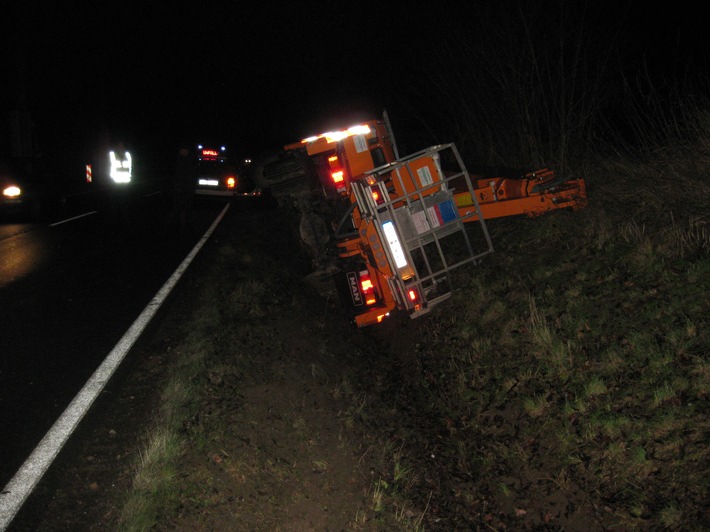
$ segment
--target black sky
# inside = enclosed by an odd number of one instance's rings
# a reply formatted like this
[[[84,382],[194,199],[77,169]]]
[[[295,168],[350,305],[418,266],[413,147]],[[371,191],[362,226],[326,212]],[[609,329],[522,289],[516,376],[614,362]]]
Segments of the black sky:
[[[5,116],[15,104],[17,86],[26,95],[43,149],[92,143],[101,134],[137,144],[149,144],[168,151],[178,142],[204,138],[229,143],[248,156],[303,136],[380,114],[384,107],[403,113],[412,78],[421,80],[420,93],[431,91],[430,105],[436,106],[436,88],[426,86],[426,68],[431,67],[431,48],[438,38],[448,39],[452,25],[480,32],[476,23],[477,9],[486,10],[490,2],[447,3],[430,5],[391,3],[368,4],[348,2],[265,2],[261,5],[238,2],[24,2],[5,9],[3,24]],[[625,45],[665,65],[677,54],[688,56],[707,53],[704,34],[708,22],[707,9],[700,1],[652,8],[649,2],[631,1],[609,3],[609,25],[623,23]],[[554,15],[556,2],[547,2]]]
[[[205,137],[242,144],[247,151],[298,139],[328,121],[341,122],[381,112],[387,98],[374,89],[374,79],[384,75],[383,52],[392,57],[396,48],[389,29],[379,36],[360,11],[343,6],[334,10],[332,2],[322,4],[328,8],[294,6],[254,8],[240,7],[243,3],[206,3],[168,2],[121,3],[87,2],[80,9],[61,3],[44,2],[41,8],[31,9],[31,3],[15,8],[12,49],[15,73],[26,68],[25,86],[36,125],[50,136],[63,132],[78,140],[102,127],[119,137],[164,137],[172,142]]]

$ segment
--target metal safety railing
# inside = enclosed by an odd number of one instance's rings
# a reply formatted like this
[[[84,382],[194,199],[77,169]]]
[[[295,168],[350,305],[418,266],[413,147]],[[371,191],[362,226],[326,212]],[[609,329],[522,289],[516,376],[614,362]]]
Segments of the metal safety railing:
[[[466,264],[474,263],[493,251],[492,243],[478,205],[469,175],[454,144],[446,144],[431,147],[389,164],[367,172],[352,183],[361,218],[375,225],[389,264],[387,279],[400,307],[407,309],[412,317],[428,312],[432,307],[450,296],[453,289],[451,271]],[[473,199],[470,211],[461,212],[456,203],[454,193],[469,192]],[[442,163],[453,166],[453,170],[443,171]]]

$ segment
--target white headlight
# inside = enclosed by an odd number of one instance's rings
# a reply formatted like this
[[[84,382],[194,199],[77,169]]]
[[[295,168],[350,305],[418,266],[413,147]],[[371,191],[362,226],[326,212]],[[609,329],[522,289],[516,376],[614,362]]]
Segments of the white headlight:
[[[21,189],[19,187],[12,185],[13,186],[6,187],[3,191],[3,196],[11,198],[20,196],[22,193]]]

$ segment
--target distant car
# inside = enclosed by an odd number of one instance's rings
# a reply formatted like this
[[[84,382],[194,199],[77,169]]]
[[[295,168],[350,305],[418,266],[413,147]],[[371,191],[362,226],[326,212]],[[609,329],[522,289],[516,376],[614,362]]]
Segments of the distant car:
[[[40,181],[30,178],[19,169],[0,161],[0,216],[20,216],[35,219],[40,218],[44,206],[47,200],[47,193],[46,188]]]
[[[202,145],[198,145],[195,153],[196,163],[195,193],[199,195],[220,196],[230,197],[235,196],[259,195],[255,185],[246,175],[242,166],[236,164],[227,154],[225,146],[215,147],[209,147]]]

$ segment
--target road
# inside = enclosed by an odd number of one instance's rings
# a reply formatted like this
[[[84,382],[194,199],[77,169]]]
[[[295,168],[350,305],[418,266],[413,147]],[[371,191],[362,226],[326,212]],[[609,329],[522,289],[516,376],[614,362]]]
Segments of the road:
[[[0,485],[5,485],[126,330],[187,254],[224,206],[221,201],[197,202],[185,227],[174,223],[166,196],[160,189],[146,187],[130,194],[96,198],[81,211],[66,211],[63,216],[42,224],[0,224],[0,428]]]

